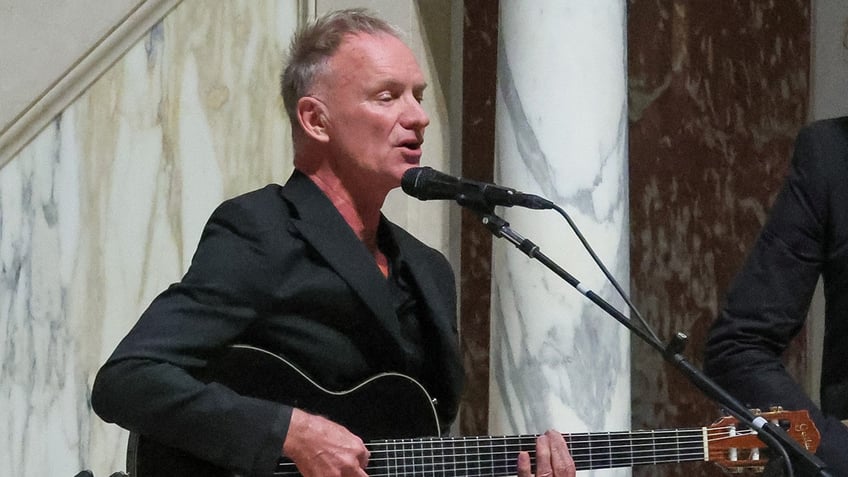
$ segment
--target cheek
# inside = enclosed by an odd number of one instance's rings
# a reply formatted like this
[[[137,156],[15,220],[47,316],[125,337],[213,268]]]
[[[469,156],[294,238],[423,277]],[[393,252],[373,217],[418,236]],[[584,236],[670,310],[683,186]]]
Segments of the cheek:
[[[397,118],[392,112],[378,109],[376,110],[367,111],[357,118],[358,126],[384,138],[388,135],[392,133],[397,123]]]
[[[395,130],[397,126],[396,117],[386,111],[370,109],[366,108],[348,116],[346,123],[341,127],[345,128],[343,132],[349,147],[363,151],[370,151],[370,154],[381,154],[390,148],[396,136]]]

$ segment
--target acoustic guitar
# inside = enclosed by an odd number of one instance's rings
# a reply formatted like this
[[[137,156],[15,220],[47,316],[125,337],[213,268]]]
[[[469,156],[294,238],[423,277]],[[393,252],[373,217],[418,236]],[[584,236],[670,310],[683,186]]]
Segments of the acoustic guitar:
[[[343,425],[364,439],[371,454],[367,470],[370,477],[491,477],[514,476],[516,472],[516,456],[519,451],[529,451],[535,469],[535,435],[455,437],[441,437],[435,406],[424,388],[415,380],[402,374],[390,373],[379,374],[350,389],[339,391],[325,389],[284,359],[272,353],[251,346],[235,345],[213,370],[214,380],[243,394],[284,403],[324,416]],[[698,428],[564,434],[577,469],[584,470],[694,461],[709,461],[733,471],[745,469],[761,470],[768,462],[764,447],[754,431],[741,425],[733,417],[724,417],[708,426]],[[127,458],[128,471],[131,477],[223,477],[235,474],[138,434],[131,432]],[[813,453],[819,444],[820,436],[807,412],[777,409],[762,414],[764,418],[780,424],[791,437]],[[277,464],[275,475],[295,477],[301,476],[293,462],[282,457]]]

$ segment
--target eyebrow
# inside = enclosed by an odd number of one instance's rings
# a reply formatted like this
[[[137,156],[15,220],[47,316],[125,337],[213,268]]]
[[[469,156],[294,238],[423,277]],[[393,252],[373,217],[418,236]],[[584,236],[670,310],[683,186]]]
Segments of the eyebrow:
[[[378,81],[376,89],[391,88],[406,88],[406,83],[392,79],[386,79]],[[428,83],[424,82],[422,83],[415,84],[411,87],[414,92],[422,92],[428,87]]]

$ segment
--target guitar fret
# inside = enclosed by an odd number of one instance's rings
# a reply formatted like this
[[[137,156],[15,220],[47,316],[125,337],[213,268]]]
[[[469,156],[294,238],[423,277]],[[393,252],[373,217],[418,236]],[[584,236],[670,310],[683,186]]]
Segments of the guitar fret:
[[[583,469],[591,469],[591,447],[586,434],[573,434],[567,437],[567,443],[578,470]],[[588,466],[580,466],[579,462],[588,460]]]
[[[421,454],[420,449],[416,445],[416,441],[410,439],[409,445],[410,449],[411,461],[411,475],[416,476],[420,475],[421,459]]]
[[[447,466],[444,462],[451,462],[448,458],[447,452],[445,452],[446,447],[444,443],[448,442],[443,440],[438,442],[439,456],[439,464],[436,468],[436,472],[432,475],[440,474],[443,477],[447,477]]]
[[[440,455],[442,459],[441,467],[442,473],[442,477],[453,477],[456,475],[448,470],[453,468],[454,461],[454,457],[452,439],[449,438],[444,440],[440,444]]]
[[[608,468],[611,466],[611,462],[609,450],[609,435],[602,433],[591,436],[592,445],[595,452],[595,457],[592,462],[599,467],[597,468]]]
[[[434,456],[433,447],[428,444],[428,446],[422,446],[422,451],[423,457],[422,461],[423,465],[422,474],[427,475],[434,477],[434,467],[435,463]]]
[[[465,438],[465,451],[466,457],[465,459],[467,472],[466,473],[467,476],[479,476],[479,463],[480,465],[479,457],[476,452],[476,446],[477,436],[470,436]]]
[[[651,441],[652,453],[651,455],[652,459],[651,463],[656,465],[657,461],[656,458],[657,452],[656,439],[654,430],[651,430]]]
[[[678,462],[682,462],[679,460],[680,458],[681,452],[680,447],[681,449],[680,442],[680,432],[676,433],[676,440],[678,459]]]
[[[404,440],[404,456],[403,475],[414,475],[414,461],[412,458],[414,457],[412,448],[409,440]],[[410,471],[410,462],[412,462],[412,471]]]
[[[633,455],[632,440],[627,436],[616,435],[620,442],[617,439],[615,447],[613,443],[613,433],[608,433],[608,448],[610,453],[612,465],[615,467],[622,467],[632,465]]]
[[[461,442],[462,442],[462,450],[464,470],[463,475],[469,476],[469,467],[468,444],[468,440],[464,437]]]
[[[629,433],[610,433],[610,452],[612,456],[612,461],[614,466],[618,467],[633,466],[635,458],[635,453],[633,441],[633,434]],[[615,436],[616,440],[614,442],[612,436]],[[624,447],[626,450],[620,448]]]
[[[474,440],[475,453],[480,456],[480,460],[478,462],[478,472],[482,472],[483,469],[491,469],[493,464],[492,459],[492,447],[489,439],[482,439],[488,445],[481,445],[481,441],[480,437],[476,437]],[[483,475],[482,473],[478,475]]]

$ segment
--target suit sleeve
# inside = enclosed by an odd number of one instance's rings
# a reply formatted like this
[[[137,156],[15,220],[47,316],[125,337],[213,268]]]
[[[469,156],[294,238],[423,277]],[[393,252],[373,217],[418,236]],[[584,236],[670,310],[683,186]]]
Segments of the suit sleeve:
[[[275,403],[242,396],[219,384],[202,382],[194,377],[208,362],[235,340],[263,311],[269,300],[263,293],[262,281],[268,279],[270,265],[263,246],[261,228],[244,209],[232,202],[225,202],[213,214],[205,228],[191,266],[181,282],[173,285],[156,298],[98,373],[92,392],[92,407],[104,419],[163,443],[189,452],[205,461],[249,475],[270,475],[280,454],[291,414],[291,408]]]
[[[822,435],[822,443],[817,453],[831,468],[835,475],[848,475],[848,429],[837,419],[823,414],[783,366],[781,356],[803,325],[823,265],[829,191],[837,182],[828,172],[827,159],[817,147],[815,129],[806,128],[798,137],[789,175],[752,250],[726,296],[726,302],[710,331],[706,347],[705,372],[746,405],[764,409],[777,404],[788,409],[808,409]]]

